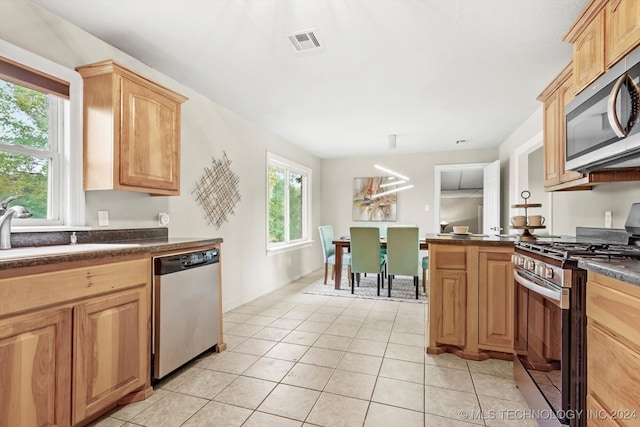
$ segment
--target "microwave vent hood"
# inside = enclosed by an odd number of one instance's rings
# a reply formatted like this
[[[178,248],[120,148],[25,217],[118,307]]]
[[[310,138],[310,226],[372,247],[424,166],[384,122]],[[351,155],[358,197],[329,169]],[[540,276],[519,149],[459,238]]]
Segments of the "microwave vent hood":
[[[618,168],[640,168],[640,46],[617,63],[590,85],[579,93],[575,98],[565,106],[565,169],[585,173]]]
[[[613,169],[632,169],[630,168],[640,169],[640,148],[633,150],[624,152],[617,156],[608,157],[605,159],[572,169],[582,173],[588,173],[601,171],[605,171]],[[640,134],[638,140],[640,141]]]

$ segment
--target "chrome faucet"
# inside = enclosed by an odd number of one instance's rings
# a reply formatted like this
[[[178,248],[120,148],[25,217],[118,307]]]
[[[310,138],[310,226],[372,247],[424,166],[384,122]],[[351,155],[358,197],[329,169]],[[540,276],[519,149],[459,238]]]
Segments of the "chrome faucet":
[[[6,211],[8,207],[8,206],[12,201],[17,200],[22,198],[22,195],[13,195],[15,196],[10,196],[6,199],[2,201],[0,201],[0,215],[3,215]]]
[[[14,206],[8,207],[9,203],[22,197],[20,194],[15,196],[11,196],[0,202],[0,249],[7,249],[11,248],[10,234],[11,228],[11,221],[14,215],[18,218],[27,218],[32,216],[32,214],[29,210],[22,206]]]

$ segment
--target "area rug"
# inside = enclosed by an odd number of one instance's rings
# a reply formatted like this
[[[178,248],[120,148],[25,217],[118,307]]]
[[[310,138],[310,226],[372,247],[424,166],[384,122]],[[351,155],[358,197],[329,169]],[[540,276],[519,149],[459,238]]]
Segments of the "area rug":
[[[387,280],[385,280],[385,288],[380,290],[380,296],[377,296],[377,292],[376,275],[367,274],[367,277],[361,277],[360,286],[355,286],[354,294],[351,294],[351,287],[347,282],[346,271],[342,277],[340,289],[335,289],[334,280],[328,280],[327,284],[322,283],[322,277],[319,281],[312,284],[303,290],[304,294],[324,295],[345,297],[374,299],[420,303],[428,303],[428,292],[429,288],[427,283],[427,295],[423,292],[421,279],[419,282],[419,299],[415,299],[415,289],[412,277],[403,277],[399,276],[393,279],[391,298],[388,297]]]

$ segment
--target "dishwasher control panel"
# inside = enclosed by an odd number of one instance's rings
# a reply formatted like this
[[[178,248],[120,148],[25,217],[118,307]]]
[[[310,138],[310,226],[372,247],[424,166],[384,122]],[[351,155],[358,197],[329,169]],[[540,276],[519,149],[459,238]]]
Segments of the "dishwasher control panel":
[[[199,251],[160,257],[156,257],[154,260],[154,267],[155,275],[162,275],[171,273],[200,266],[219,262],[219,249],[211,249],[209,250]]]
[[[188,267],[196,265],[203,264],[213,261],[214,259],[217,260],[218,256],[218,250],[209,250],[207,251],[198,252],[185,255],[181,255],[181,262],[184,267]]]

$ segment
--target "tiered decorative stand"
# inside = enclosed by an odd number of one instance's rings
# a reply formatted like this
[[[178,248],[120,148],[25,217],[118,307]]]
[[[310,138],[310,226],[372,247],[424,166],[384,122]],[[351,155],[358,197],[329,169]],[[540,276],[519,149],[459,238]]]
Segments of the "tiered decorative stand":
[[[539,208],[543,205],[539,203],[527,203],[527,200],[531,197],[531,193],[526,190],[521,192],[521,196],[524,200],[524,203],[520,204],[515,204],[510,207],[515,208],[524,208],[525,223],[528,223],[528,208]],[[528,230],[535,229],[544,229],[547,227],[543,225],[532,226],[530,225],[526,225],[520,226],[510,225],[509,228],[523,230],[523,231],[519,238],[521,240],[534,240],[537,238]]]

